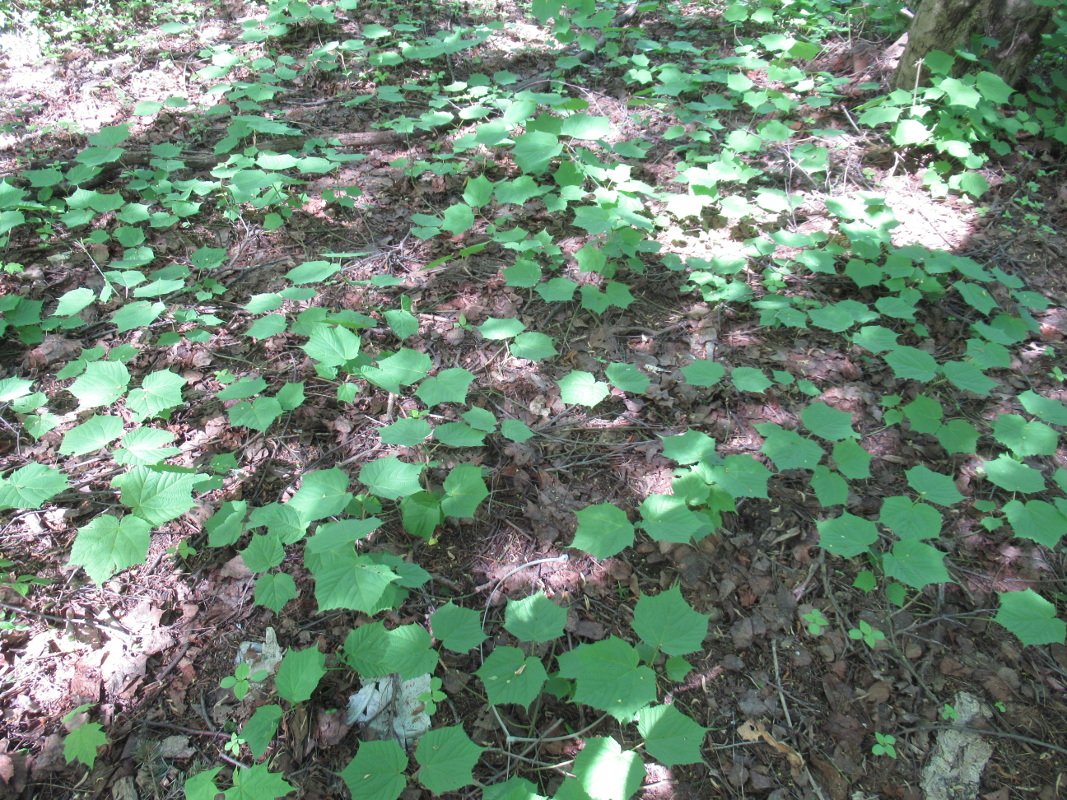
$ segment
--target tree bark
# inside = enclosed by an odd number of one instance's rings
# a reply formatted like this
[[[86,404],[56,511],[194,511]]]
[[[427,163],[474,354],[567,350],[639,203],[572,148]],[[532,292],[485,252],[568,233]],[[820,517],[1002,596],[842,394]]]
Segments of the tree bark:
[[[993,62],[993,70],[1008,84],[1014,86],[1023,78],[1043,46],[1042,34],[1053,30],[1053,8],[1034,4],[1031,0],[923,0],[909,30],[907,45],[892,79],[892,88],[910,90],[930,77],[928,70],[923,69],[921,75],[919,62],[933,49],[952,55],[957,47],[974,53]],[[972,45],[972,40],[984,37],[996,39],[998,43],[992,46]],[[957,57],[957,65],[967,64]]]

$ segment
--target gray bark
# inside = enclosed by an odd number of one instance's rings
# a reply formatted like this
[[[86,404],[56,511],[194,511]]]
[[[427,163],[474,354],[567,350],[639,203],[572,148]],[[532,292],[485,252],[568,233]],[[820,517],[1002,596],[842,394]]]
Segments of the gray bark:
[[[1042,34],[1053,30],[1053,8],[1035,5],[1031,0],[923,0],[909,29],[907,45],[892,79],[893,88],[909,90],[929,79],[929,72],[925,69],[919,75],[919,62],[933,49],[952,55],[957,47],[974,52],[972,37],[988,37],[998,40],[998,45],[981,48],[976,54],[991,61],[995,72],[1010,85],[1014,86],[1023,78],[1043,46]],[[967,64],[957,57],[957,65]]]

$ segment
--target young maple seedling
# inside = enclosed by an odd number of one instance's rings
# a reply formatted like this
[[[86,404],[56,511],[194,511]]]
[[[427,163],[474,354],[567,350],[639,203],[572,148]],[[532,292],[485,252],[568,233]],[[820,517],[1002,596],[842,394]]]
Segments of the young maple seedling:
[[[860,621],[858,628],[853,628],[848,631],[849,638],[856,640],[861,640],[869,647],[874,649],[878,642],[886,638],[884,633],[878,629],[874,629],[870,624],[865,621]]]
[[[233,675],[224,677],[220,682],[221,688],[227,689],[232,688],[238,700],[243,700],[250,690],[250,684],[260,682],[266,679],[269,673],[265,670],[260,670],[250,674],[250,665],[246,662],[238,664]]]
[[[895,737],[891,735],[875,732],[876,743],[872,747],[872,753],[875,755],[884,755],[896,760]]]

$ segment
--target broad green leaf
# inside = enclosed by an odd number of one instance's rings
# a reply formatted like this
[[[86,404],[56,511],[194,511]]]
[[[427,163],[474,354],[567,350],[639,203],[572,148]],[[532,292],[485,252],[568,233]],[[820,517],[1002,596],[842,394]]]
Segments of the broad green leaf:
[[[506,606],[504,628],[521,641],[541,643],[547,642],[562,636],[566,620],[566,610],[555,603],[542,591],[521,600],[509,600]]]
[[[606,383],[597,381],[591,373],[579,370],[573,370],[557,382],[563,402],[570,404],[580,405],[591,408],[595,406],[609,395],[610,391]]]
[[[242,768],[236,769],[233,776],[233,787],[224,792],[224,800],[279,800],[295,789],[279,774],[270,772],[267,763],[262,763],[246,769]]]
[[[836,518],[817,521],[820,546],[834,554],[846,558],[850,558],[866,552],[868,548],[878,540],[878,532],[875,524],[867,520],[845,512]]]
[[[734,498],[749,497],[767,498],[767,484],[772,472],[752,456],[747,454],[735,454],[727,457],[721,465],[708,466],[705,471],[713,483],[723,489]]]
[[[144,466],[135,466],[126,473],[115,478],[111,484],[120,489],[120,501],[129,508],[133,514],[156,526],[177,518],[193,507],[192,489],[198,479],[197,475],[185,472],[166,471]]]
[[[222,769],[221,765],[213,769],[197,773],[188,777],[184,785],[185,800],[215,800],[219,792],[214,779]]]
[[[579,139],[596,140],[606,138],[611,132],[611,123],[609,117],[594,117],[581,113],[575,113],[565,118],[562,123],[561,134]]]
[[[740,391],[756,393],[762,393],[772,385],[772,381],[766,377],[762,370],[749,367],[737,367],[732,370],[730,377],[735,387]]]
[[[979,435],[974,426],[964,420],[958,419],[950,421],[937,430],[935,435],[939,442],[949,454],[974,453]]]
[[[917,119],[909,118],[899,121],[889,134],[894,144],[900,147],[923,144],[929,139],[931,131]]]
[[[327,553],[325,557],[305,552],[305,560],[315,578],[315,592],[319,613],[334,608],[355,610],[370,614],[375,613],[379,602],[391,584],[397,581],[398,575],[386,566],[375,563],[367,557],[356,556],[353,551],[334,550]]]
[[[299,597],[294,580],[288,573],[280,573],[265,573],[256,578],[254,597],[256,603],[270,609],[278,614],[289,601]]]
[[[459,518],[473,517],[479,505],[489,494],[479,466],[465,463],[454,467],[445,480],[443,486],[445,493],[441,501],[441,510],[447,516]]]
[[[647,389],[650,383],[650,379],[631,364],[621,363],[612,363],[605,369],[605,374],[609,381],[620,390],[637,394],[643,394]]]
[[[349,546],[360,540],[364,539],[380,527],[382,521],[376,517],[370,517],[365,519],[352,519],[348,518],[333,522],[321,524],[317,527],[315,535],[306,542],[305,551],[320,554],[326,554],[331,550],[342,549],[346,552],[351,552]],[[277,509],[285,509],[288,507],[275,504]],[[255,513],[250,523],[255,521]],[[301,529],[301,538],[304,533]]]
[[[581,788],[592,800],[627,800],[637,792],[645,778],[645,768],[639,756],[633,751],[624,751],[615,739],[608,737],[593,737],[585,740],[585,745],[575,758],[573,770]]]
[[[940,537],[943,521],[941,513],[931,505],[919,502],[913,502],[904,496],[891,496],[883,501],[878,521],[888,528],[902,540],[912,540],[935,539]]]
[[[475,673],[482,680],[489,703],[495,705],[510,703],[528,707],[539,694],[547,678],[547,673],[541,660],[535,656],[527,657],[523,651],[514,647],[498,645]]]
[[[324,281],[341,270],[341,264],[325,261],[305,262],[289,271],[285,277],[295,284],[317,284]]]
[[[791,469],[813,469],[825,455],[824,450],[815,442],[802,436],[796,432],[784,429],[776,423],[759,423],[754,426],[765,439],[761,451],[771,459],[779,471]]]
[[[487,204],[492,196],[494,184],[483,175],[480,175],[475,178],[468,179],[463,196],[464,201],[470,206],[474,208],[479,208]]]
[[[161,316],[166,307],[163,302],[150,303],[146,301],[137,301],[125,305],[112,314],[112,321],[116,324],[118,333],[124,333],[139,328],[146,328]]]
[[[801,412],[801,417],[804,424],[811,432],[820,437],[832,441],[838,441],[858,436],[852,428],[851,414],[833,408],[822,402],[815,402]]]
[[[497,426],[497,419],[495,415],[487,409],[475,406],[464,412],[461,416],[469,425],[478,430],[485,432],[492,432]]]
[[[944,412],[940,403],[932,398],[920,395],[913,401],[901,407],[913,430],[919,433],[934,434],[940,429]]]
[[[483,445],[486,436],[485,432],[473,428],[465,423],[454,422],[438,425],[434,430],[435,438],[440,442],[451,447],[477,447]]]
[[[691,608],[683,598],[679,587],[676,585],[653,596],[641,595],[634,610],[633,629],[646,644],[669,655],[685,655],[699,650],[708,632],[708,616],[700,614]]]
[[[104,415],[95,415],[87,421],[70,429],[64,436],[58,452],[63,455],[80,456],[101,449],[122,435],[124,424],[120,417]]]
[[[474,375],[466,369],[460,368],[450,368],[442,371],[435,376],[426,379],[420,384],[415,393],[418,398],[429,407],[444,403],[465,403],[469,388],[474,379]]]
[[[835,442],[832,453],[832,457],[838,471],[848,478],[855,480],[865,479],[871,477],[869,466],[871,461],[871,456],[855,439],[850,438]]]
[[[849,493],[848,482],[839,474],[820,464],[814,468],[810,481],[812,487],[820,504],[826,507],[838,505],[845,505],[848,501]]]
[[[269,704],[258,707],[241,731],[241,736],[247,744],[251,753],[257,760],[263,757],[277,732],[283,713],[282,708],[276,704]]]
[[[993,389],[998,386],[998,382],[986,376],[982,369],[978,364],[971,362],[949,361],[940,366],[946,378],[961,390],[972,392],[981,396],[988,396]]]
[[[212,547],[222,547],[235,544],[245,531],[244,520],[247,513],[247,501],[226,501],[219,509],[205,524],[205,528],[209,535],[208,544]]]
[[[606,712],[620,722],[629,723],[639,710],[655,702],[657,694],[655,673],[648,667],[639,665],[640,658],[637,650],[617,637],[613,636],[600,642],[580,644],[572,650],[557,657],[561,676],[575,681],[574,702],[581,703]]]
[[[976,88],[983,97],[994,104],[1003,104],[1009,100],[1014,91],[1001,77],[992,72],[982,71],[976,75]]]
[[[474,223],[474,213],[472,208],[468,205],[464,203],[456,203],[445,209],[443,216],[442,229],[450,232],[457,236],[470,230]]]
[[[246,427],[256,431],[265,432],[276,419],[284,413],[280,403],[275,397],[258,397],[253,402],[242,401],[229,408],[227,413],[232,426]]]
[[[99,585],[126,568],[144,563],[148,552],[152,525],[140,518],[130,515],[118,518],[109,514],[101,514],[79,530],[71,551],[70,562],[82,566],[91,579]]]
[[[496,319],[498,318],[488,318],[478,329],[482,336],[488,340],[502,340],[512,338],[523,332],[526,326],[519,320],[514,318]]]
[[[925,351],[909,346],[898,346],[883,357],[886,362],[893,370],[897,378],[918,380],[924,383],[930,382],[937,376],[939,368],[933,357]]]
[[[441,498],[436,494],[420,491],[403,498],[400,503],[400,507],[404,529],[410,534],[431,542],[435,542],[435,533],[437,528],[444,520],[444,514],[441,509]]]
[[[1028,421],[1020,415],[1010,414],[1001,414],[993,423],[993,435],[1000,443],[1009,448],[1017,458],[1039,455],[1053,455],[1056,451],[1059,437],[1056,431],[1041,422],[1035,421]]]
[[[1045,480],[1041,472],[1019,462],[1005,453],[996,459],[985,462],[984,466],[987,478],[998,487],[1010,492],[1035,493],[1043,491],[1045,487]]]
[[[363,466],[358,476],[360,481],[379,497],[395,500],[422,491],[419,481],[423,465],[403,463],[393,455],[373,461]]]
[[[288,320],[284,315],[278,314],[271,314],[259,318],[254,321],[245,332],[247,336],[257,340],[265,339],[283,332],[288,328]]]
[[[241,378],[231,384],[224,389],[216,393],[216,399],[223,401],[240,400],[254,397],[266,389],[268,385],[264,378],[257,376]]]
[[[421,625],[415,624],[402,625],[390,631],[385,629],[380,621],[363,625],[350,632],[344,644],[345,656],[349,664],[363,677],[379,677],[393,673],[399,674],[403,680],[408,680],[435,670],[438,659],[429,634]]]
[[[563,277],[556,277],[543,284],[537,286],[535,290],[542,298],[545,302],[550,303],[567,302],[571,300],[577,285],[575,282]]]
[[[311,521],[339,514],[346,508],[352,497],[348,489],[350,480],[347,474],[339,468],[335,467],[330,469],[314,471],[304,475],[299,489],[286,504],[294,509],[305,519]]]
[[[681,465],[693,464],[707,459],[714,460],[718,458],[716,451],[716,441],[709,436],[689,428],[685,433],[672,436],[662,437],[663,443],[663,455]]]
[[[337,326],[318,325],[312,331],[308,341],[302,348],[310,358],[329,367],[339,367],[356,358],[360,354],[361,340],[354,334],[345,328]]]
[[[1067,633],[1067,623],[1057,618],[1055,606],[1030,588],[1022,591],[999,593],[1000,606],[994,620],[1017,636],[1024,645],[1063,644]]]
[[[578,526],[571,546],[589,553],[600,560],[616,554],[633,544],[635,532],[624,511],[614,505],[605,503],[588,507],[577,512]]]
[[[377,368],[365,367],[362,372],[364,378],[391,393],[399,394],[402,386],[413,384],[425,377],[433,365],[429,355],[406,348],[401,348],[397,353],[379,361]]]
[[[255,508],[250,515],[247,523],[249,528],[266,527],[267,531],[284,545],[292,544],[304,538],[311,520],[305,517],[294,507],[289,504],[273,503]],[[320,526],[320,533],[327,526]]]
[[[1049,423],[1063,426],[1067,426],[1067,406],[1060,402],[1037,394],[1030,389],[1017,396],[1027,412]]]
[[[505,438],[521,443],[525,442],[536,435],[526,424],[518,420],[512,419],[506,419],[501,422],[500,431]]]
[[[180,449],[172,446],[175,436],[172,432],[151,428],[136,428],[126,432],[122,439],[122,448],[114,451],[114,459],[116,463],[124,465],[140,465],[151,466],[180,453]]]
[[[935,472],[924,465],[920,465],[906,471],[908,485],[919,494],[922,499],[943,506],[950,506],[965,499],[956,487],[952,477]]]
[[[460,725],[434,729],[419,739],[414,755],[420,766],[417,776],[420,783],[436,795],[460,789],[473,781],[473,768],[485,748],[480,747],[472,742]]]
[[[347,786],[353,798],[364,800],[396,800],[407,786],[407,781],[404,773],[408,764],[408,757],[396,741],[390,740],[361,742],[356,755],[339,775]]]
[[[638,524],[652,540],[686,544],[692,540],[699,539],[713,530],[706,518],[691,510],[685,498],[674,495],[652,494],[639,506],[642,519]]]
[[[152,373],[145,377],[140,388],[131,390],[126,401],[127,408],[131,410],[138,421],[161,415],[165,411],[183,404],[181,391],[186,382],[185,378],[168,370],[163,370]]]
[[[516,164],[526,173],[532,175],[538,175],[544,173],[553,159],[561,153],[563,148],[555,134],[541,131],[532,131],[515,137],[512,154]]]
[[[533,361],[540,361],[558,354],[552,338],[545,334],[538,332],[525,332],[516,337],[509,347],[513,356]]]
[[[944,563],[945,553],[930,545],[916,539],[905,539],[895,543],[892,552],[884,554],[882,562],[887,576],[916,589],[921,589],[930,584],[950,582],[952,580]]]
[[[708,729],[700,725],[672,705],[656,705],[638,711],[638,731],[645,740],[646,749],[651,756],[664,765],[670,767],[680,764],[692,764],[702,762],[701,748]]]
[[[450,601],[436,610],[431,616],[430,621],[433,636],[440,640],[445,648],[458,653],[466,653],[479,645],[487,638],[481,627],[481,614],[475,610],[456,606]]]
[[[279,536],[268,534],[254,534],[245,548],[239,551],[245,565],[250,572],[257,573],[264,572],[280,565],[285,558],[285,550]]]
[[[280,664],[275,679],[275,685],[280,697],[292,703],[308,701],[326,672],[325,665],[325,655],[313,646],[303,650],[289,649]]]
[[[392,424],[378,429],[379,436],[384,444],[412,447],[423,442],[431,433],[433,429],[426,420],[419,418],[402,418]]]
[[[1050,550],[1055,548],[1063,536],[1067,534],[1067,518],[1059,509],[1047,502],[1038,500],[1026,501],[1012,500],[1004,505],[1003,512],[1011,525],[1016,536],[1026,538],[1048,547]]]
[[[71,316],[80,312],[96,299],[96,294],[92,290],[85,287],[81,287],[67,292],[59,298],[59,302],[54,315],[57,316]]]
[[[523,175],[511,180],[503,180],[495,186],[495,195],[498,203],[522,205],[531,199],[547,192],[547,187],[540,186],[533,178],[527,175]]]
[[[725,374],[725,367],[718,362],[705,360],[698,360],[680,369],[688,384],[699,387],[709,387],[718,383]]]
[[[528,259],[517,259],[515,263],[503,270],[506,286],[521,288],[532,288],[540,282],[542,275],[542,268],[535,262]]]
[[[68,389],[79,401],[79,406],[82,410],[111,405],[126,393],[130,379],[130,373],[123,363],[115,361],[95,361],[86,365],[85,370]]]
[[[306,398],[304,390],[305,386],[305,382],[289,382],[276,392],[275,398],[279,403],[283,411],[290,411],[294,410],[304,403]]]
[[[107,738],[102,725],[94,722],[87,722],[75,728],[65,737],[63,742],[64,746],[63,751],[65,760],[68,764],[75,761],[80,762],[92,770],[95,764],[98,748],[107,744]]]

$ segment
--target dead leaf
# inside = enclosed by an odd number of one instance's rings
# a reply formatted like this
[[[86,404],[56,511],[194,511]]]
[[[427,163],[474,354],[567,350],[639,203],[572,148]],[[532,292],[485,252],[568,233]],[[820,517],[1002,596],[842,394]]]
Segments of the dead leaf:
[[[764,724],[761,720],[753,721],[749,720],[738,727],[738,733],[745,741],[756,741],[761,740],[786,757],[792,769],[801,769],[804,765],[804,758],[788,745],[775,739],[766,729]]]

